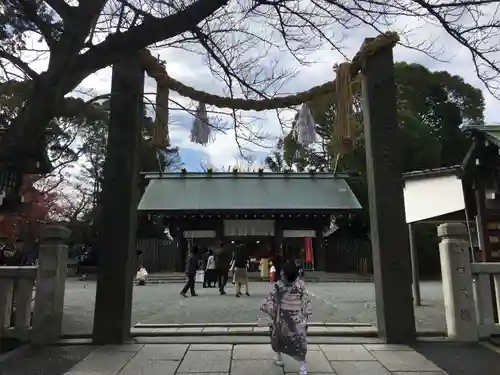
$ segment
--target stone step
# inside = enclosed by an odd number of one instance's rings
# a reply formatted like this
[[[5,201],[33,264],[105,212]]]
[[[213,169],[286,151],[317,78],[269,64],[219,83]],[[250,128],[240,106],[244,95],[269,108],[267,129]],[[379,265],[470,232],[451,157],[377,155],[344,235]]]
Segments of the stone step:
[[[228,328],[237,327],[258,327],[261,325],[256,322],[237,322],[215,323],[202,322],[196,323],[143,323],[139,322],[134,325],[134,327],[153,328],[170,328],[193,327],[224,327]],[[375,327],[369,323],[356,323],[344,322],[340,323],[322,322],[309,322],[308,325],[310,327]]]
[[[134,344],[201,344],[205,345],[250,344],[269,344],[269,337],[265,336],[247,335],[243,334],[235,335],[229,335],[174,335],[148,336],[134,335],[131,342]],[[308,337],[308,345],[329,344],[381,344],[384,342],[377,337],[334,336],[312,336]],[[55,345],[72,346],[92,345],[92,340],[90,335],[86,337],[61,338]]]
[[[135,327],[130,329],[133,336],[151,337],[164,336],[231,336],[235,335],[252,336],[269,336],[269,327],[221,327],[211,326],[209,327],[181,327],[177,328],[173,327],[154,328],[150,327]],[[379,331],[374,327],[308,327],[308,336],[333,336],[376,337]]]
[[[132,334],[138,336],[155,336],[172,335],[187,336],[192,335],[196,336],[219,335],[230,335],[269,336],[269,328],[266,321],[264,324],[260,325],[256,323],[238,323],[216,324],[198,324],[194,323],[188,324],[154,324],[140,323],[135,325],[131,330]],[[308,325],[308,335],[323,336],[337,335],[342,336],[373,337],[377,335],[377,328],[369,324],[337,324],[329,323],[313,322]]]

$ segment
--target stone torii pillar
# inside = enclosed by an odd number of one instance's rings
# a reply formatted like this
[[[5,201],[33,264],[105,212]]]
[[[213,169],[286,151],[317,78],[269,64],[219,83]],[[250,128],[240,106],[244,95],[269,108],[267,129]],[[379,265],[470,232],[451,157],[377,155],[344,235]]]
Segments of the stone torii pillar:
[[[388,343],[408,343],[414,341],[416,335],[412,291],[411,266],[408,231],[405,218],[402,171],[400,154],[401,136],[398,124],[397,116],[393,53],[392,47],[388,46],[365,58],[361,67],[362,83],[364,130],[371,234],[376,300],[376,307],[379,335]],[[365,45],[374,39],[365,39]]]
[[[110,116],[108,130],[107,152],[104,170],[103,197],[98,255],[98,275],[93,332],[93,343],[98,344],[121,344],[130,337],[132,297],[137,221],[139,153],[143,115],[144,71],[137,56],[131,57],[114,65],[112,76],[112,94],[110,100]]]

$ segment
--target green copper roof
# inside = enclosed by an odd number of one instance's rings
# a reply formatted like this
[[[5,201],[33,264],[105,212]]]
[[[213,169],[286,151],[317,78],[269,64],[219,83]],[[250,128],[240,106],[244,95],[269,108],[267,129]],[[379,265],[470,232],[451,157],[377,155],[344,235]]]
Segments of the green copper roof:
[[[308,173],[265,173],[261,175],[257,173],[214,173],[210,175],[206,173],[188,173],[184,174],[178,173],[151,174],[146,176],[150,181],[138,206],[138,210],[145,211],[216,211],[239,210],[307,211],[330,211],[360,209],[361,207],[357,199],[344,179],[336,177],[328,173],[316,173],[312,175]]]

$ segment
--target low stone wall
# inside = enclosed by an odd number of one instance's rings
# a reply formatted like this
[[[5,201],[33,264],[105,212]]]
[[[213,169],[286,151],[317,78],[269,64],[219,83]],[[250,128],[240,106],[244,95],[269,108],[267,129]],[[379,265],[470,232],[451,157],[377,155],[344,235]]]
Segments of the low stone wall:
[[[70,232],[67,228],[60,226],[48,226],[43,230],[39,254],[38,266],[0,267],[0,323],[0,339],[7,337],[37,345],[47,344],[55,342],[60,338],[61,333],[68,251],[67,242]]]

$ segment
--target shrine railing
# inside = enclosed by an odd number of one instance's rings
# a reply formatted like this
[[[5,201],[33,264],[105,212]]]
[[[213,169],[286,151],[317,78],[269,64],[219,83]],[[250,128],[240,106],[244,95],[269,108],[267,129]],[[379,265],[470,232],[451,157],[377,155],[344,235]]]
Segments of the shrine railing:
[[[471,263],[471,271],[473,279],[473,291],[477,325],[479,338],[487,337],[493,334],[500,334],[500,320],[499,316],[500,308],[500,263]]]
[[[31,330],[31,318],[33,309],[34,293],[34,287],[37,276],[38,266],[25,266],[23,267],[0,267],[0,320],[3,324],[0,330],[0,339],[5,338],[14,338],[23,341],[29,341]]]
[[[67,228],[58,225],[45,227],[42,232],[41,243],[39,247],[39,259],[38,266],[0,267],[0,338],[11,338],[37,345],[49,344],[57,341],[61,335],[68,253],[67,242],[70,232]]]

